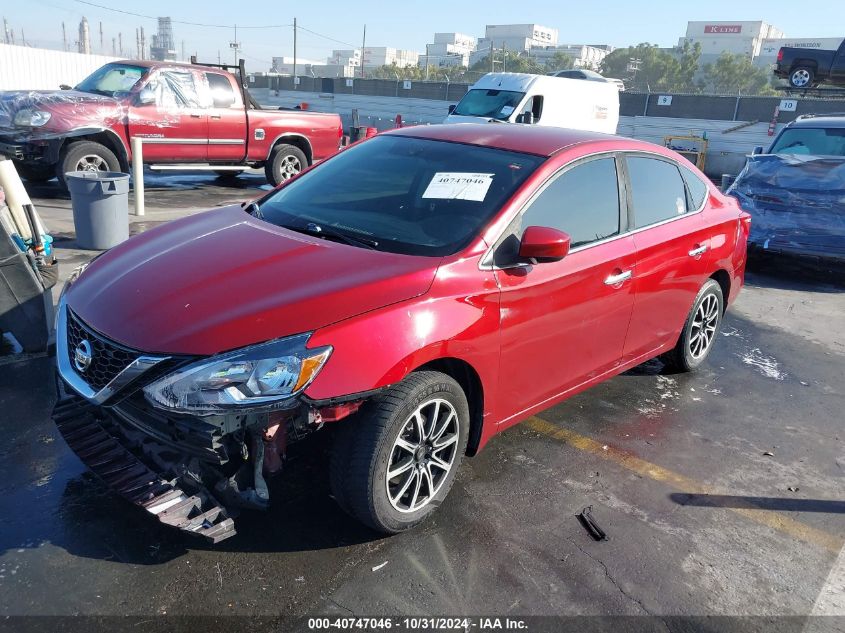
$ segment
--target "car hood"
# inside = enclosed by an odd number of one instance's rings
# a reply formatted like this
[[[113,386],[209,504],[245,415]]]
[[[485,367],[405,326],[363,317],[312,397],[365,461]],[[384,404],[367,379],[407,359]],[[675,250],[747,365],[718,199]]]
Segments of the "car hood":
[[[749,157],[748,163],[729,191],[752,216],[750,241],[769,247],[785,247],[790,245],[804,249],[819,250],[820,254],[838,251],[845,255],[845,158],[838,157],[771,154]]]
[[[429,289],[441,259],[386,253],[322,240],[283,229],[248,216],[238,205],[194,215],[150,230],[96,258],[65,295],[68,307],[90,327],[118,343],[148,353],[209,355],[298,333],[312,331],[338,321],[423,294]]]
[[[111,97],[72,90],[61,90],[57,91],[8,91],[0,92],[0,133],[21,136],[31,136],[35,138],[48,138],[53,134],[58,134],[84,126],[96,124],[98,128],[109,125],[110,120],[120,115],[121,109],[119,101]],[[47,124],[36,128],[14,126],[14,117],[22,109],[35,109],[49,112],[51,117]]]

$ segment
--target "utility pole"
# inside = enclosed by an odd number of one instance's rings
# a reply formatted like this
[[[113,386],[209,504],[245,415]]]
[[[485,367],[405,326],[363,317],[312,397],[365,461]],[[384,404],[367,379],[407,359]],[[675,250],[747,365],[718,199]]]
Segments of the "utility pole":
[[[66,53],[68,51],[65,22],[62,22],[62,29],[63,45],[63,49]]]
[[[105,50],[104,49],[104,43],[103,28],[101,20],[99,23],[100,49],[100,54],[104,54]]]
[[[219,49],[217,54],[218,60],[218,65],[221,65],[221,54]]]
[[[297,25],[297,19],[298,18],[294,17],[293,22],[293,74],[294,90],[298,89],[297,88]]]
[[[113,56],[117,56],[117,51],[116,38],[112,36],[112,54]]]
[[[141,52],[140,35],[137,27],[136,30],[136,59],[141,59]]]
[[[234,61],[235,65],[238,65],[239,43],[237,37],[237,26],[235,23],[234,28],[234,41],[231,45],[234,51]]]
[[[122,57],[123,55],[122,37],[122,33],[120,32],[119,31],[118,38],[118,42],[119,46],[118,51],[120,56]]]
[[[363,79],[365,75],[364,64],[364,54],[366,42],[366,23],[363,29],[363,34],[361,54],[361,70],[360,77]]]
[[[3,21],[3,29],[4,43],[9,45],[10,41],[10,31],[7,20],[4,16]]]
[[[181,42],[181,59],[182,61],[186,61],[185,52],[185,42],[183,39]]]
[[[141,52],[140,59],[146,59],[146,42],[145,37],[144,28],[142,25],[140,28],[140,42]]]

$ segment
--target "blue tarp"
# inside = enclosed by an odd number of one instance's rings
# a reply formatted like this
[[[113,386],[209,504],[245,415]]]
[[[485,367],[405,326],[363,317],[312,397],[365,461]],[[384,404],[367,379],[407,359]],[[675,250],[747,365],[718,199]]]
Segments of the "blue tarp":
[[[845,158],[837,157],[785,154],[751,155],[745,167],[727,193],[736,197],[743,209],[752,215],[750,245],[768,250],[845,260]]]

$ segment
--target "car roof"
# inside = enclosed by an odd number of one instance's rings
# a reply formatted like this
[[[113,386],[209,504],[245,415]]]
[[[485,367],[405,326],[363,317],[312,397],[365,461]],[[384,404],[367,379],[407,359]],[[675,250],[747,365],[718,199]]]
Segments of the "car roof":
[[[845,128],[845,114],[822,114],[802,115],[788,125],[791,128]]]
[[[460,123],[456,124],[423,125],[407,127],[388,131],[383,134],[452,142],[489,147],[510,151],[533,154],[547,157],[576,144],[611,142],[619,149],[644,149],[652,151],[658,146],[648,143],[618,136],[589,131],[543,126],[533,126],[503,123]]]

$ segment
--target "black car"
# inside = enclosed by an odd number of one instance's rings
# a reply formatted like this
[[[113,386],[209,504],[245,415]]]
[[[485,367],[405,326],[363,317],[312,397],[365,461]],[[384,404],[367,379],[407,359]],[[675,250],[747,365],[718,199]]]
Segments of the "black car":
[[[757,148],[727,193],[736,197],[743,209],[752,215],[751,230],[748,242],[750,252],[762,251],[806,257],[845,264],[845,115],[804,115],[788,125],[780,132],[766,153]]]
[[[778,53],[774,74],[779,77],[787,79],[791,88],[812,88],[821,83],[827,83],[845,86],[845,39],[836,50],[817,50],[804,48],[782,47]]]

